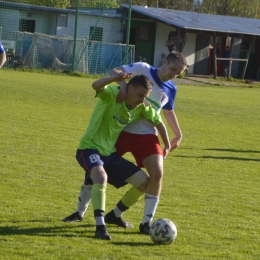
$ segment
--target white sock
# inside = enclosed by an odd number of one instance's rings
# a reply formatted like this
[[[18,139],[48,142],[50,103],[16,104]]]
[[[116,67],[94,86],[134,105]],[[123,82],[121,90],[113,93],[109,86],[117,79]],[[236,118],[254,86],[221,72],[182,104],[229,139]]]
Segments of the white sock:
[[[92,186],[87,186],[83,183],[81,190],[79,194],[78,202],[77,207],[77,211],[78,211],[80,216],[83,217],[88,207],[91,200],[91,194]]]
[[[148,194],[145,194],[145,201],[144,214],[142,222],[142,224],[149,222],[150,223],[153,219],[157,206],[159,202],[159,197]]]
[[[105,225],[104,217],[102,216],[98,216],[100,217],[96,217],[95,220],[96,220],[96,224],[97,226],[101,225]]]
[[[120,217],[124,214],[123,213],[117,206],[113,209],[116,217]]]

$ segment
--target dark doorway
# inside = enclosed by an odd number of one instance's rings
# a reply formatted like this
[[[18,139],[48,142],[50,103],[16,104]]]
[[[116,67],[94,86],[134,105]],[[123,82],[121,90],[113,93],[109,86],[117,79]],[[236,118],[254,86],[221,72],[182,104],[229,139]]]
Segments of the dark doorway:
[[[129,44],[134,45],[136,45],[136,33],[137,29],[136,28],[132,28],[131,27],[130,32]]]
[[[32,33],[36,32],[35,31],[35,26],[36,22],[35,20],[31,20],[21,19],[19,25],[19,31],[25,32],[24,31]]]

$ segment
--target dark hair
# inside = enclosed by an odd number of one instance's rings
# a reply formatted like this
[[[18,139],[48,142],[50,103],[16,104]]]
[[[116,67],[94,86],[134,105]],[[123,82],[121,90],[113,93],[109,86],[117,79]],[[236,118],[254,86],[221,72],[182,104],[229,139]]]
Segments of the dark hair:
[[[152,90],[152,85],[150,81],[145,75],[141,74],[142,75],[138,75],[131,78],[127,85],[127,86],[131,84],[134,88],[137,88],[141,86],[145,88],[150,90],[151,88]]]
[[[187,61],[184,55],[181,53],[177,51],[173,51],[171,52],[167,55],[166,60],[169,62],[167,63],[173,62],[177,60],[181,61],[183,64],[183,65],[187,66]]]

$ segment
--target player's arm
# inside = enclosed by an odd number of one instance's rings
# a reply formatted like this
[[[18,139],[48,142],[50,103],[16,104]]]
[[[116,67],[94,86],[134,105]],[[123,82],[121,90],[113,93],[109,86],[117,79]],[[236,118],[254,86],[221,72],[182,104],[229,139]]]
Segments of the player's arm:
[[[94,82],[92,84],[93,89],[97,92],[100,92],[104,90],[105,86],[113,82],[116,82],[124,80],[131,77],[132,74],[131,74],[124,72],[118,72],[120,73],[115,73],[115,74],[108,77],[101,78]]]
[[[0,68],[2,68],[2,67],[6,61],[6,53],[4,50],[4,52],[0,54]]]
[[[126,99],[127,95],[127,83],[125,79],[123,80],[115,82],[120,86],[120,91],[117,97],[116,101],[118,102],[122,102]],[[121,73],[126,71],[124,69],[123,67],[117,67],[110,70],[109,75],[112,76],[117,74],[121,72]],[[133,73],[132,73],[128,73],[131,74],[132,77]]]
[[[164,144],[163,156],[164,158],[165,159],[170,151],[171,147],[171,143],[170,143],[168,135],[167,130],[163,122],[160,123],[160,124],[156,126],[157,129],[161,137]]]
[[[170,152],[177,148],[180,144],[182,139],[182,133],[178,122],[177,117],[173,110],[169,110],[163,109],[164,115],[166,119],[168,124],[172,130],[174,132],[175,136],[172,140],[171,143],[171,147]]]

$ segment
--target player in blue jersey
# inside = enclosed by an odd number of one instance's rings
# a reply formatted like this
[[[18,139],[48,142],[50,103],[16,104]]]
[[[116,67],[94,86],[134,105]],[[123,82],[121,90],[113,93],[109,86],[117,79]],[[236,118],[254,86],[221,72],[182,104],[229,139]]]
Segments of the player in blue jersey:
[[[167,156],[170,148],[170,144],[166,129],[159,114],[155,111],[146,99],[152,88],[148,78],[143,75],[138,75],[131,78],[127,85],[127,97],[124,102],[117,103],[116,98],[119,92],[118,86],[108,85],[113,82],[127,78],[132,74],[121,72],[108,77],[102,78],[94,82],[92,86],[99,100],[92,114],[87,130],[81,139],[77,150],[76,157],[80,165],[85,171],[85,178],[84,185],[91,186],[91,196],[96,224],[95,238],[109,240],[110,236],[107,231],[104,218],[106,196],[105,194],[107,182],[119,188],[129,183],[133,185],[140,196],[144,193],[148,180],[147,174],[134,164],[124,159],[116,153],[115,144],[119,135],[125,126],[141,118],[145,118],[154,125],[159,131],[165,145],[164,156]]]
[[[136,162],[139,167],[146,167],[150,177],[145,196],[145,205],[143,218],[139,227],[140,233],[149,235],[150,223],[154,216],[159,200],[161,190],[163,173],[163,154],[157,134],[157,131],[151,123],[146,120],[140,119],[135,122],[128,125],[119,136],[116,145],[117,151],[121,156],[130,151],[135,158]],[[185,57],[180,52],[172,51],[165,59],[160,68],[155,68],[148,64],[143,62],[139,62],[121,66],[110,71],[110,76],[120,72],[124,72],[133,73],[134,75],[143,74],[148,77],[152,84],[152,90],[147,99],[159,113],[162,108],[168,124],[174,133],[174,137],[171,142],[171,151],[178,147],[182,139],[182,134],[174,109],[174,102],[177,92],[177,88],[171,80],[183,72],[187,66],[187,62]],[[113,224],[123,227],[133,227],[130,223],[122,219],[122,214],[139,200],[143,194],[133,187],[123,196],[114,209],[105,216],[106,223]],[[81,221],[90,202],[91,198],[91,187],[83,184],[79,195],[77,211],[71,215],[64,219],[64,221]],[[120,93],[118,96],[118,101],[121,102],[127,97],[126,88],[126,81],[124,80],[117,83],[120,85]]]
[[[4,64],[5,64],[6,60],[6,53],[4,48],[1,42],[0,43],[0,67],[1,69]]]

